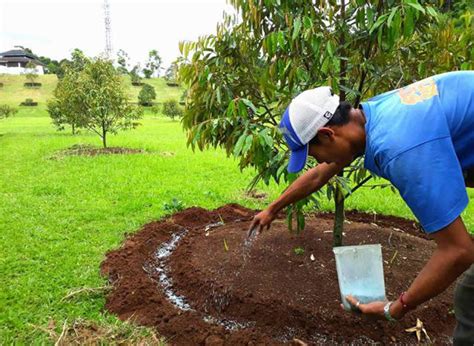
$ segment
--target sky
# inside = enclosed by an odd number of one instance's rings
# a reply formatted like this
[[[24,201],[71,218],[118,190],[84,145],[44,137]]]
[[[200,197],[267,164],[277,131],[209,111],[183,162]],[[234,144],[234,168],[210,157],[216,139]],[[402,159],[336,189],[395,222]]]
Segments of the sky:
[[[105,32],[103,0],[0,0],[0,52],[13,49],[16,44],[30,48],[35,54],[59,60],[70,57],[71,51],[75,48],[81,49],[89,56],[97,56],[105,50]],[[217,23],[221,21],[224,11],[232,12],[232,7],[223,0],[208,0],[204,1],[194,0],[109,0],[111,17],[111,34],[114,57],[119,49],[125,50],[131,58],[132,64],[138,62],[143,66],[151,49],[157,49],[163,60],[163,67],[167,67],[179,54],[178,41],[195,40],[202,35],[215,33]]]

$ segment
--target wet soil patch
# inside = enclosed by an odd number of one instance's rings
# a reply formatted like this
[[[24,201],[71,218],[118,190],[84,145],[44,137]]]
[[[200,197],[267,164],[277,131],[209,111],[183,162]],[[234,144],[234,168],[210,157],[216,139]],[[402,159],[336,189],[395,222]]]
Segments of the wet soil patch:
[[[128,237],[120,249],[109,252],[101,266],[101,273],[108,277],[114,288],[107,298],[106,309],[124,319],[131,319],[140,324],[155,327],[159,334],[166,337],[169,344],[247,345],[292,343],[295,338],[311,344],[324,343],[416,343],[416,336],[403,331],[416,325],[416,318],[422,320],[432,340],[441,344],[449,342],[455,322],[452,310],[453,288],[411,312],[399,323],[393,324],[342,311],[339,306],[340,300],[334,256],[332,252],[332,222],[330,214],[308,217],[306,229],[299,235],[290,234],[283,219],[276,219],[271,230],[259,235],[250,248],[243,248],[244,238],[251,219],[255,212],[236,205],[228,205],[212,211],[196,208],[187,209],[164,220],[147,224],[137,233]],[[345,245],[382,243],[385,275],[388,299],[393,299],[406,289],[429,258],[435,247],[434,242],[415,236],[419,230],[413,222],[395,218],[374,222],[373,216],[360,213],[347,213],[349,223],[345,224]],[[303,247],[303,255],[295,255],[294,247]],[[175,304],[178,296],[186,305]],[[163,274],[168,283],[164,285]]]

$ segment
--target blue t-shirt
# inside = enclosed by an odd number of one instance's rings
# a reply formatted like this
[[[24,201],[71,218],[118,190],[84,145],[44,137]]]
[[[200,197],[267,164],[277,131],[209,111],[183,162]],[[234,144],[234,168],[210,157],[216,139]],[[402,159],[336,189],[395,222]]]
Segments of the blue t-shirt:
[[[460,71],[437,75],[415,83],[403,88],[391,91],[372,98],[361,104],[367,119],[366,135],[365,167],[375,174],[391,181],[422,225],[425,231],[429,233],[438,231],[451,223],[458,217],[469,203],[462,171],[474,168],[474,71]]]

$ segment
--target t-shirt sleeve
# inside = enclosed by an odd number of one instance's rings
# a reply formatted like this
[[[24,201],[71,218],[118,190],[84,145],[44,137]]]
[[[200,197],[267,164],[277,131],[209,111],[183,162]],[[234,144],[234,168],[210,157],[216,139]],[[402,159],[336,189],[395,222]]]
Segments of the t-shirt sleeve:
[[[418,219],[425,231],[429,233],[438,231],[452,223],[462,212],[468,204],[468,198],[461,167],[457,157],[450,137],[446,137],[424,143],[402,153],[387,163],[383,170],[391,182],[399,191],[404,200]]]

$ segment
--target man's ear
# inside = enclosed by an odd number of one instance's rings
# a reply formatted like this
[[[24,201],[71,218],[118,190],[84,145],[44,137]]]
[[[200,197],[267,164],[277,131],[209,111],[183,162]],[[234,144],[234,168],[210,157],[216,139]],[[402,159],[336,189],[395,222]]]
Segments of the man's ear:
[[[317,135],[319,142],[323,144],[330,142],[334,140],[334,134],[335,134],[334,130],[329,127],[323,127],[318,130]]]

